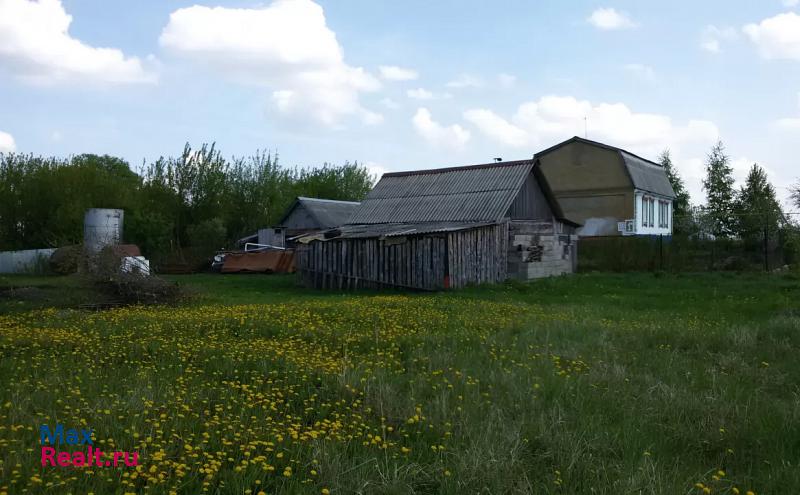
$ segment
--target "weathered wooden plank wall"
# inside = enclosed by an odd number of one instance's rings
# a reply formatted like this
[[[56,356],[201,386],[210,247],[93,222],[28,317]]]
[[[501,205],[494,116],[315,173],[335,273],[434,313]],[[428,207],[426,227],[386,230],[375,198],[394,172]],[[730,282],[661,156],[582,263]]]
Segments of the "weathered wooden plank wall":
[[[447,250],[450,288],[462,288],[468,285],[483,283],[498,283],[506,279],[507,271],[507,222],[496,225],[468,230],[449,233]]]
[[[296,249],[298,274],[305,286],[323,289],[339,289],[395,287],[428,290],[438,290],[448,288],[461,288],[471,284],[500,282],[507,278],[507,265],[508,226],[506,222],[495,225],[454,232],[382,239],[341,239],[326,241],[314,241]]]

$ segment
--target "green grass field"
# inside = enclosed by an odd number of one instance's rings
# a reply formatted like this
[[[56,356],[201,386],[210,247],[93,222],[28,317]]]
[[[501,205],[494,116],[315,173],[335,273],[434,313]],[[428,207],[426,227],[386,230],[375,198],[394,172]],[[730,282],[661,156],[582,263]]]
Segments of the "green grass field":
[[[35,493],[173,493],[188,494],[371,493],[736,494],[800,494],[800,277],[793,275],[731,274],[674,275],[592,274],[438,294],[384,293],[325,294],[296,288],[293,277],[200,275],[172,277],[194,293],[190,302],[178,307],[135,307],[88,313],[69,309],[83,294],[74,279],[0,277],[0,372],[0,494]],[[139,452],[138,467],[41,467],[40,424],[92,429],[97,449]]]

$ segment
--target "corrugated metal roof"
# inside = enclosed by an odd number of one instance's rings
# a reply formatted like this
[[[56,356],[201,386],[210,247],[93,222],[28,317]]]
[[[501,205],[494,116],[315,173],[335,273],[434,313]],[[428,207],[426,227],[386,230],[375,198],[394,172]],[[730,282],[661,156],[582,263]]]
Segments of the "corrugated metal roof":
[[[366,224],[347,225],[326,231],[296,237],[297,242],[305,243],[315,240],[323,241],[347,238],[384,238],[428,234],[440,232],[451,232],[492,225],[496,222],[438,222]]]
[[[371,224],[409,222],[492,222],[500,220],[506,213],[534,164],[533,159],[450,168],[385,174],[349,220],[348,224]]]
[[[663,167],[648,161],[623,150],[619,151],[635,188],[671,198],[675,197],[674,191]]]
[[[344,224],[357,208],[361,204],[358,202],[344,201],[304,197],[298,197],[279,222],[281,225],[296,207],[301,206],[306,209],[319,225],[322,229],[331,228]]]

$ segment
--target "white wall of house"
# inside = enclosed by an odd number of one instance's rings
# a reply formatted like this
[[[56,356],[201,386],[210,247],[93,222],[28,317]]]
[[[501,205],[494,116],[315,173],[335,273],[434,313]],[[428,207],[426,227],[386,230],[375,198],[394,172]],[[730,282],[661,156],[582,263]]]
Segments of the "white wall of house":
[[[635,200],[635,235],[671,235],[673,228],[673,208],[672,199],[667,197],[657,195],[644,191],[636,191],[634,196]]]

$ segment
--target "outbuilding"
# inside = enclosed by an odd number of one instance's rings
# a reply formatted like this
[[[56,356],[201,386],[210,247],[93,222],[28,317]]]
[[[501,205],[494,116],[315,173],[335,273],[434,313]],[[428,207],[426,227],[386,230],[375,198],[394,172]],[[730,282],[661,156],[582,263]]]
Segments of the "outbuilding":
[[[317,288],[368,288],[397,287],[431,290],[465,287],[474,284],[500,282],[509,278],[528,279],[574,272],[577,253],[575,229],[579,225],[566,219],[543,181],[535,159],[385,174],[345,224],[337,228],[298,238],[297,269],[304,285]]]
[[[345,224],[359,205],[359,202],[303,197],[297,197],[282,216],[276,227],[259,229],[257,235],[250,242],[256,242],[261,245],[267,245],[279,247],[291,247],[294,243],[292,238],[302,235],[332,228]]]

